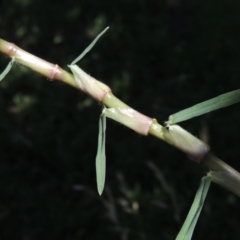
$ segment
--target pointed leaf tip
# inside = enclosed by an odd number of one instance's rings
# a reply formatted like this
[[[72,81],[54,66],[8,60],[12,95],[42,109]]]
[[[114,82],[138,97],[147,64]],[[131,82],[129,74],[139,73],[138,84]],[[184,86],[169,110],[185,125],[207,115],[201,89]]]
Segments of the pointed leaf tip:
[[[105,135],[106,129],[106,118],[105,114],[101,114],[100,116],[99,123],[99,128],[98,143],[98,147],[96,159],[96,171],[97,187],[99,195],[101,195],[103,191],[105,182],[106,168],[106,162],[105,149],[105,145],[106,133]]]
[[[11,69],[14,62],[14,59],[12,59],[8,64],[4,71],[0,74],[0,81],[4,79],[4,77],[8,74]]]
[[[70,64],[73,65],[75,64],[82,59],[93,47],[101,36],[110,28],[108,27],[106,27],[101,33],[97,35],[97,36],[87,48]]]
[[[195,105],[191,107],[178,112],[174,114],[169,116],[169,119],[168,124],[170,125],[178,123],[207,113],[222,108],[226,107],[239,102],[240,100],[240,89],[238,89],[218,96],[216,97],[203,102]]]
[[[196,194],[192,205],[189,212],[181,229],[176,238],[176,240],[190,240],[192,239],[192,235],[193,233],[200,214],[206,197],[210,186],[211,180],[211,178],[209,177],[204,177],[203,179],[202,177],[201,183]]]

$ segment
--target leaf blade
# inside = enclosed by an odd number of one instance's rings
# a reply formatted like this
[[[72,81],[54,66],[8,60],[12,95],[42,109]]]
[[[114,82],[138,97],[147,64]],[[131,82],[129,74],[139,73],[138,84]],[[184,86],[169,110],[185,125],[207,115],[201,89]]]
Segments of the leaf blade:
[[[110,27],[106,27],[101,33],[97,35],[97,36],[85,50],[70,64],[73,65],[75,64],[80,60],[91,50],[98,40],[109,28]]]
[[[218,96],[214,98],[208,100],[185,109],[169,116],[169,119],[168,124],[171,125],[190,119],[201,115],[215,110],[229,106],[236,103],[240,101],[240,89],[238,89]]]
[[[4,77],[8,74],[12,67],[14,62],[13,58],[8,64],[6,68],[4,70],[0,75],[0,81],[4,79]]]
[[[211,180],[211,178],[209,177],[203,177],[201,181],[201,183],[195,196],[193,203],[189,212],[181,229],[176,238],[176,240],[191,240],[194,229],[198,219],[203,205],[208,191],[210,186]]]
[[[96,173],[97,187],[99,195],[101,195],[103,191],[105,182],[106,170],[106,159],[105,152],[106,130],[106,116],[103,114],[101,114],[99,120],[99,128],[98,143],[98,147],[96,159]]]

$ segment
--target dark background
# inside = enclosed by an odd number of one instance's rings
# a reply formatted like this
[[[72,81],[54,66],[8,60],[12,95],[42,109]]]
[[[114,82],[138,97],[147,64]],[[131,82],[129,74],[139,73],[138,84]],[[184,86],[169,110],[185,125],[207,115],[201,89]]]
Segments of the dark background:
[[[15,64],[11,72],[0,84],[0,240],[35,240],[42,239],[50,240],[103,239],[138,240],[175,239],[189,209],[201,179],[208,170],[190,160],[180,151],[153,137],[144,137],[108,119],[106,150],[107,156],[107,173],[106,186],[103,194],[100,198],[97,193],[95,175],[95,159],[97,147],[98,120],[102,107],[85,94],[60,82],[53,82],[25,67]],[[110,25],[110,30],[103,36],[91,52],[80,61],[79,66],[91,75],[109,85],[117,96],[135,109],[163,123],[170,114],[223,93],[239,88],[240,74],[240,1],[226,1],[212,0],[192,1],[170,0],[166,1],[132,0],[101,1],[93,0],[78,1],[74,0],[63,1],[51,0],[3,0],[0,6],[0,37],[50,62],[56,63],[68,70],[67,65],[81,53],[101,30]],[[240,120],[239,105],[232,106],[180,124],[195,135],[208,140],[213,152],[236,169],[240,171],[239,124]],[[212,184],[194,234],[193,239],[240,239],[240,201],[235,195],[216,185]],[[4,69],[9,60],[3,54],[0,58],[0,71]]]

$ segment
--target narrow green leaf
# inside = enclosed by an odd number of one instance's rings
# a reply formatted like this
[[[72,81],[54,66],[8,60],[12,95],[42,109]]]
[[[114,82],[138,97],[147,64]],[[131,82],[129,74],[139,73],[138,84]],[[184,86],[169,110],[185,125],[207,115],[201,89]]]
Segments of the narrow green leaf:
[[[12,59],[9,63],[5,69],[0,75],[0,81],[8,74],[12,67],[14,60]]]
[[[103,114],[100,115],[99,124],[99,128],[98,143],[98,147],[96,159],[96,172],[97,186],[99,195],[101,195],[103,191],[105,182],[106,166],[105,146],[105,142],[106,136],[105,131],[106,133],[106,116]]]
[[[212,111],[234,104],[240,101],[240,89],[233,91],[220,95],[219,96],[203,102],[195,105],[191,107],[178,112],[170,116],[169,119],[168,124],[170,125],[193,118]]]
[[[179,233],[176,238],[176,240],[191,240],[194,229],[198,219],[203,205],[211,182],[211,178],[207,177],[203,177],[201,181],[201,183],[197,192],[195,196],[195,198],[190,210],[184,223]]]
[[[107,28],[106,28],[99,34],[98,35],[86,49],[70,64],[73,65],[75,64],[80,60],[91,50],[98,40],[109,28],[108,26]]]

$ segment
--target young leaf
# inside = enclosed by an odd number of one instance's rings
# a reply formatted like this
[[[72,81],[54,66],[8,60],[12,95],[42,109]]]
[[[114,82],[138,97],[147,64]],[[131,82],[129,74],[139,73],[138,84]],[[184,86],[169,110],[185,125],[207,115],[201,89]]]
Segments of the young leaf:
[[[79,87],[81,90],[87,93],[93,97],[95,99],[100,102],[102,102],[103,98],[107,92],[110,92],[111,90],[108,86],[97,80],[86,73],[75,64],[86,55],[92,48],[101,36],[107,31],[109,27],[107,27],[101,32],[85,50],[73,61],[69,67],[73,73],[75,82]]]
[[[180,231],[177,236],[176,240],[191,240],[194,229],[198,219],[203,205],[211,182],[211,178],[207,177],[203,177],[199,188],[195,196],[195,198],[190,210],[184,223]]]
[[[9,63],[5,69],[0,75],[0,81],[8,74],[11,69],[14,62],[13,58]]]
[[[70,64],[73,65],[75,64],[80,60],[91,50],[98,40],[109,28],[110,27],[108,27],[104,29],[92,42],[77,58]]]
[[[98,143],[98,147],[96,159],[96,172],[97,186],[99,195],[101,195],[103,191],[105,182],[106,165],[105,146],[105,138],[106,126],[106,116],[103,114],[100,115],[99,124],[99,128]]]
[[[223,94],[219,96],[203,102],[195,105],[191,107],[178,112],[170,116],[169,119],[168,124],[170,125],[193,118],[212,111],[234,104],[240,101],[240,89],[233,91]]]

